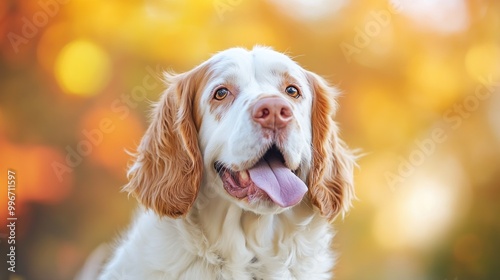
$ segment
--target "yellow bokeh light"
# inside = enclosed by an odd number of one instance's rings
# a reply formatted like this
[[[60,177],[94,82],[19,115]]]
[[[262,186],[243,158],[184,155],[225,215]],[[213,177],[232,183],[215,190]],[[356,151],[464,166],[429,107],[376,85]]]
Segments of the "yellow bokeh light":
[[[451,188],[447,188],[442,186],[430,179],[423,179],[414,186],[409,186],[405,194],[388,204],[376,217],[374,227],[374,234],[379,243],[385,247],[393,249],[410,246],[419,248],[431,245],[448,229],[453,217],[454,202]]]
[[[75,40],[66,45],[59,54],[56,61],[55,70],[55,76],[59,84],[64,91],[71,94],[86,96],[94,95],[106,85],[111,75],[111,62],[107,53],[94,43],[86,40]]]
[[[437,151],[432,162],[428,162],[421,166],[415,164],[415,173],[404,178],[404,184],[397,186],[392,195],[385,199],[384,205],[380,207],[374,219],[373,230],[374,237],[382,247],[393,250],[408,248],[417,248],[421,249],[430,248],[442,241],[453,225],[462,215],[468,211],[471,195],[468,188],[463,183],[465,179],[461,176],[463,169],[454,156],[446,155],[446,153]],[[441,170],[438,175],[433,172],[437,169]]]
[[[465,59],[465,63],[466,69],[471,78],[473,78],[481,82],[486,78],[490,76],[496,77],[500,76],[500,47],[494,44],[490,43],[485,43],[476,45],[470,48],[467,53]]]
[[[360,126],[367,138],[371,141],[373,145],[392,145],[406,140],[413,135],[412,119],[411,112],[405,108],[403,103],[392,97],[389,93],[391,89],[385,88],[379,84],[367,84],[360,85],[352,91],[357,105],[356,114]]]
[[[413,102],[419,105],[432,110],[438,111],[449,108],[456,100],[460,98],[464,87],[460,74],[461,70],[454,65],[453,62],[433,56],[417,56],[412,60],[410,68],[408,66],[408,75],[411,79],[413,86],[414,92],[411,98]]]

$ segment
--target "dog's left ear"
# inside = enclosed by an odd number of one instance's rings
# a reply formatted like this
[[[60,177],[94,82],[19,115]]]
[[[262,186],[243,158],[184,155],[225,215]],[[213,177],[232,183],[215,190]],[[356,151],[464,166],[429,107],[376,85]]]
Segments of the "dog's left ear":
[[[197,138],[198,134],[194,120],[194,102],[195,96],[206,73],[206,66],[202,65],[186,73],[175,75],[166,75],[169,86],[154,108],[152,114],[152,121],[137,150],[134,163],[129,170],[129,182],[123,189],[136,197],[143,206],[154,211],[159,215],[175,218],[185,215],[189,211],[197,196],[201,181],[203,164]]]
[[[355,197],[353,183],[353,171],[355,163],[355,157],[349,150],[344,142],[339,138],[337,126],[333,119],[337,106],[335,99],[337,95],[337,91],[326,83],[323,78],[311,72],[306,72],[306,76],[310,87],[313,93],[312,118],[312,129],[313,163],[308,179],[309,194],[312,204],[319,208],[320,213],[329,220],[331,221],[340,213],[343,215],[347,212],[351,204],[351,200]]]

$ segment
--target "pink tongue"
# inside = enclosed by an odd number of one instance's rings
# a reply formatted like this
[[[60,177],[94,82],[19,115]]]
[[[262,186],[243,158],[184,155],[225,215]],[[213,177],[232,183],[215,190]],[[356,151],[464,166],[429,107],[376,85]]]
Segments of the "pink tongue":
[[[255,166],[248,170],[252,181],[254,182],[257,187],[266,192],[269,197],[277,204],[283,207],[288,207],[296,204],[301,201],[302,198],[307,191],[307,188],[303,181],[294,174],[282,162],[278,155],[272,154],[261,159]]]

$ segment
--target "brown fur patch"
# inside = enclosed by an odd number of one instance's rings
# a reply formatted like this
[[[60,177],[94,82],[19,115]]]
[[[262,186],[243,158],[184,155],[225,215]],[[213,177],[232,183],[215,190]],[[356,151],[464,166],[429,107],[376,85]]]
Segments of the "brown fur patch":
[[[353,179],[353,175],[354,157],[348,149],[343,141],[338,137],[338,128],[333,119],[336,106],[334,99],[335,97],[335,91],[330,87],[326,83],[322,78],[313,73],[307,72],[308,81],[313,91],[312,126],[313,158],[313,166],[308,178],[309,194],[312,204],[318,207],[321,214],[331,221],[340,213],[344,213],[350,206],[351,200],[354,196]]]
[[[207,65],[202,65],[189,72],[169,77],[170,85],[156,105],[153,111],[151,123],[138,148],[134,165],[129,172],[129,182],[123,189],[132,194],[147,208],[153,210],[159,215],[164,215],[175,218],[187,213],[195,201],[201,182],[203,164],[198,145],[197,136],[198,132],[194,121],[201,123],[200,116],[195,113],[194,104],[200,89],[207,77]]]
[[[210,71],[211,65],[208,63],[202,67],[201,66],[196,75],[194,75],[193,79],[199,79],[196,81],[192,81],[197,84],[196,89],[197,87],[194,98],[193,103],[193,117],[197,130],[199,130],[201,126],[202,122],[202,113],[200,109],[202,93],[204,88],[205,89],[209,79],[212,74]]]

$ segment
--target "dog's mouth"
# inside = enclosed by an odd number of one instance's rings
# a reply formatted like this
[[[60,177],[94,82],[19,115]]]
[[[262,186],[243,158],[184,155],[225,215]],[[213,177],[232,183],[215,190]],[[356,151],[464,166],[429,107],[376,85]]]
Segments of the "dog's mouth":
[[[234,171],[226,167],[220,162],[215,162],[214,167],[222,180],[224,188],[231,196],[240,199],[248,198],[249,203],[258,199],[264,200],[267,199],[272,201],[282,207],[290,207],[300,202],[307,191],[307,187],[303,181],[291,170],[285,164],[284,157],[276,147],[272,146],[256,164],[247,170],[239,171]]]

